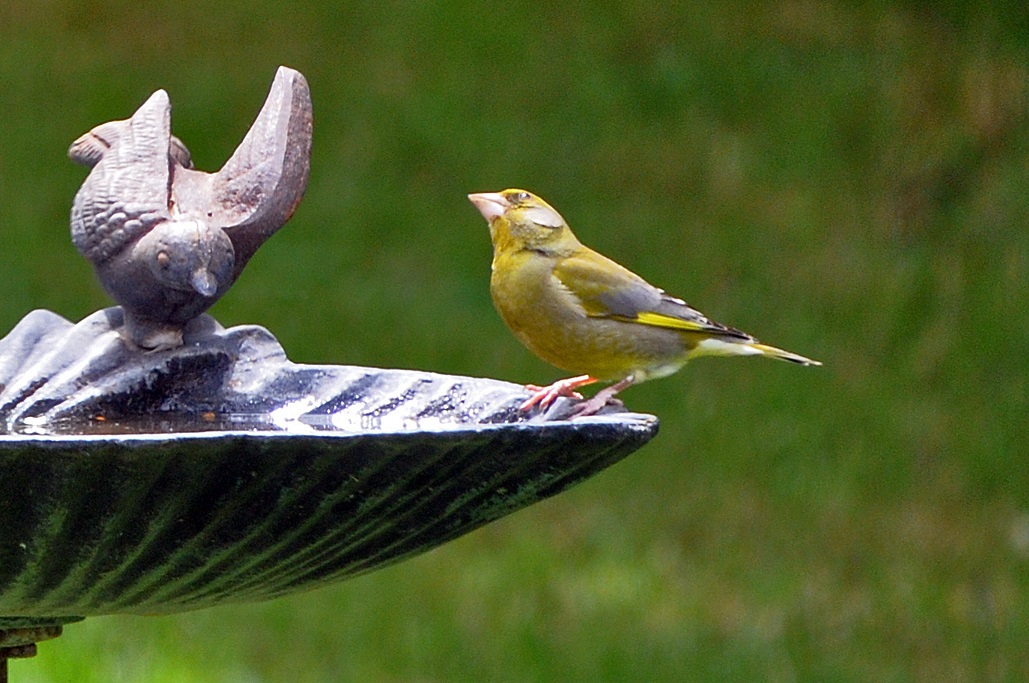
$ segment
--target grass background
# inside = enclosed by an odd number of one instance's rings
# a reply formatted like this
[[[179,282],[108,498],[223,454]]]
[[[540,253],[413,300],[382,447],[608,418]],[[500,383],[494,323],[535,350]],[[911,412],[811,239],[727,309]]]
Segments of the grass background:
[[[213,313],[224,325],[257,322],[273,330],[293,360],[403,367],[540,382],[560,376],[520,347],[493,312],[487,290],[490,249],[485,225],[464,194],[519,185],[540,193],[567,217],[581,239],[716,318],[825,363],[818,371],[749,360],[697,362],[681,374],[627,391],[628,407],[660,415],[663,431],[646,449],[580,487],[415,559],[334,587],[276,601],[165,617],[103,617],[70,626],[34,659],[10,663],[15,682],[89,681],[1017,681],[1029,678],[1029,192],[1029,13],[1022,2],[782,1],[501,3],[388,1],[341,3],[7,0],[0,5],[0,331],[40,307],[76,320],[109,303],[68,239],[68,209],[85,172],[64,158],[69,142],[99,122],[127,117],[156,87],[170,91],[174,128],[203,170],[216,170],[232,152],[260,107],[277,64],[293,65],[309,78],[316,112],[311,182],[294,220],[265,246]]]

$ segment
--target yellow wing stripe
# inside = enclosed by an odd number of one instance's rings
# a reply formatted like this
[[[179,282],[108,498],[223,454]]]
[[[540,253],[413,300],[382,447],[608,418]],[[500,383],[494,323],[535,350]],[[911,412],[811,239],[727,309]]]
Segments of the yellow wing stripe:
[[[652,312],[639,312],[634,321],[643,324],[666,328],[677,329],[688,331],[699,332],[711,331],[718,328],[713,328],[709,325]]]

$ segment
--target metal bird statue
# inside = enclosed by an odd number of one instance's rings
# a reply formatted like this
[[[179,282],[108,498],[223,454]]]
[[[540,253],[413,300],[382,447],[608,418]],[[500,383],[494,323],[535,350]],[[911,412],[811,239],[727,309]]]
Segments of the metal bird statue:
[[[230,288],[256,250],[291,217],[303,195],[308,180],[312,125],[311,100],[305,77],[295,70],[280,66],[261,112],[239,147],[219,172],[211,174],[193,169],[188,148],[170,132],[170,101],[165,91],[157,90],[129,119],[101,124],[76,140],[69,149],[70,158],[93,169],[75,196],[71,217],[71,236],[77,250],[91,262],[103,288],[124,310],[124,325],[120,332],[130,346],[145,350],[166,350],[182,345],[182,328],[212,305]]]

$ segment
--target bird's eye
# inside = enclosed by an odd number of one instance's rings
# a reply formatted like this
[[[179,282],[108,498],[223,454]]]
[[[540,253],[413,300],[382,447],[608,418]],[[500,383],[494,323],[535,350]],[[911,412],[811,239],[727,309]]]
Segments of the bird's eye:
[[[518,191],[513,196],[514,201],[519,202],[524,202],[529,200],[531,195],[527,192],[523,191]]]
[[[167,268],[170,264],[170,258],[166,252],[162,251],[157,254],[156,258],[158,265],[162,268]]]

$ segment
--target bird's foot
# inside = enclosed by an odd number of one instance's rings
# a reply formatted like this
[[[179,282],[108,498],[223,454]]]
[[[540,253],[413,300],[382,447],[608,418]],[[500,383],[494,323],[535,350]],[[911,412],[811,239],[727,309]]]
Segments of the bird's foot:
[[[614,406],[620,408],[624,408],[624,404],[620,399],[609,396],[602,396],[600,393],[588,400],[581,402],[573,408],[567,419],[571,419],[593,415],[605,407],[610,406]]]
[[[534,392],[532,396],[520,405],[520,411],[527,411],[537,404],[544,410],[560,397],[568,397],[580,400],[584,397],[574,389],[594,383],[596,379],[588,375],[583,375],[560,380],[548,386],[526,385],[527,390]]]
[[[574,408],[569,416],[569,419],[594,415],[607,405],[615,404],[620,407],[624,407],[624,404],[618,399],[614,398],[617,393],[634,383],[634,376],[630,376],[616,383],[601,390],[590,399],[579,404]]]

